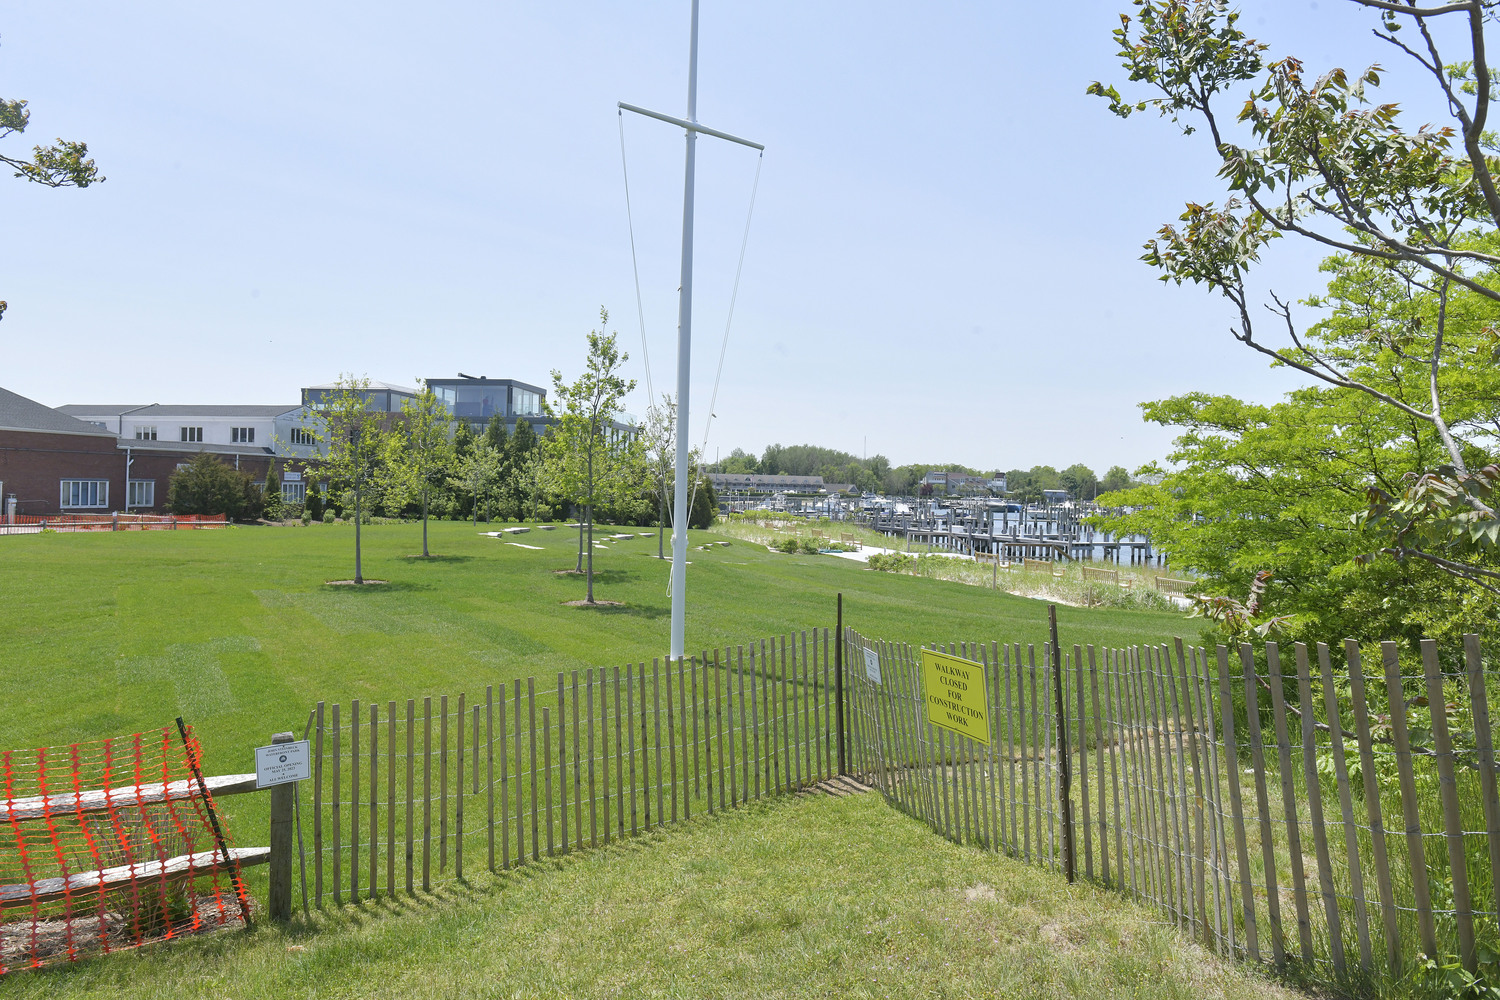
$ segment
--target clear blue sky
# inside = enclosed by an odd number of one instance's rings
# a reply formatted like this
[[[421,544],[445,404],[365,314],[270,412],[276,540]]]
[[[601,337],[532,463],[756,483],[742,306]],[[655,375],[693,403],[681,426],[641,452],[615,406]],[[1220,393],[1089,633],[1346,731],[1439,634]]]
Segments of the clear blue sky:
[[[688,3],[194,3],[68,4],[19,0],[0,15],[0,96],[31,101],[32,129],[4,146],[9,155],[57,136],[87,140],[108,182],[84,191],[51,190],[0,177],[0,296],[11,304],[0,330],[0,385],[47,403],[295,403],[298,388],[350,372],[397,383],[461,371],[550,385],[549,370],[576,375],[600,305],[607,304],[640,385],[628,408],[644,413],[646,385],[626,223],[615,101],[684,113]],[[767,154],[708,452],[807,442],[886,455],[895,463],[945,459],[982,467],[1138,464],[1165,454],[1171,434],[1141,421],[1136,403],[1197,388],[1270,401],[1295,383],[1230,340],[1228,305],[1198,289],[1163,286],[1138,258],[1141,243],[1187,199],[1221,199],[1206,146],[1145,115],[1121,123],[1083,89],[1094,78],[1123,83],[1109,35],[1126,0],[1064,4],[702,3],[699,115],[703,122],[766,143]],[[625,121],[652,375],[659,393],[673,386],[683,143],[679,129],[638,118]],[[700,139],[692,440],[701,440],[755,164],[752,150]],[[1319,68],[1397,61],[1368,36],[1373,20],[1336,1],[1245,4],[1251,33]],[[1286,245],[1267,265],[1267,281],[1284,296],[1317,290],[1316,253]],[[1403,66],[1384,89],[1399,98],[1411,76]]]

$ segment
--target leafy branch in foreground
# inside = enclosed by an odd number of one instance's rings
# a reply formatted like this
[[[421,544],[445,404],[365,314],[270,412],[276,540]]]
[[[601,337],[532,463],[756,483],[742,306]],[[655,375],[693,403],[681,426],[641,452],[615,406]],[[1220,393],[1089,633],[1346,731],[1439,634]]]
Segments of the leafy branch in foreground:
[[[1176,223],[1164,225],[1144,247],[1143,260],[1161,271],[1162,281],[1202,283],[1226,296],[1239,316],[1231,334],[1247,346],[1326,385],[1359,393],[1402,418],[1426,424],[1438,440],[1444,457],[1405,482],[1401,496],[1371,490],[1363,524],[1389,533],[1378,551],[1403,559],[1416,558],[1468,581],[1500,579],[1485,562],[1494,558],[1497,533],[1488,530],[1500,517],[1488,491],[1474,482],[1471,460],[1485,465],[1494,430],[1465,436],[1452,411],[1469,400],[1444,382],[1444,371],[1463,364],[1495,365],[1495,306],[1500,306],[1496,233],[1500,228],[1499,158],[1485,122],[1496,90],[1486,58],[1485,29],[1492,2],[1465,0],[1430,7],[1370,0],[1350,0],[1378,16],[1375,34],[1417,67],[1449,112],[1450,122],[1405,129],[1398,104],[1371,100],[1385,72],[1378,64],[1353,74],[1337,67],[1311,78],[1298,57],[1266,60],[1267,46],[1245,35],[1225,0],[1135,0],[1135,15],[1124,14],[1114,34],[1130,82],[1145,85],[1150,94],[1134,101],[1098,81],[1088,87],[1122,117],[1153,109],[1189,134],[1205,134],[1220,159],[1219,176],[1231,192],[1222,205],[1190,201]],[[1289,302],[1271,294],[1267,307],[1291,346],[1274,347],[1258,336],[1246,280],[1273,239],[1301,238],[1407,286],[1436,305],[1429,322],[1408,338],[1387,340],[1400,389],[1370,376],[1370,368],[1299,333]],[[1457,63],[1445,58],[1437,41],[1453,18],[1462,21],[1468,49]],[[1488,316],[1454,316],[1448,307],[1465,295],[1488,305]],[[1488,338],[1491,348],[1481,355],[1462,349],[1455,341]],[[1229,92],[1244,86],[1249,97],[1236,101]]]

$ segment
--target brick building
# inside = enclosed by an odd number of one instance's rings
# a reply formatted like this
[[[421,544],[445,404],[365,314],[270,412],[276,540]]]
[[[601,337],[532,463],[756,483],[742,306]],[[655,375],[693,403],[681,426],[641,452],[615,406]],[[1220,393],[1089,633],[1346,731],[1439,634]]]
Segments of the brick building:
[[[117,430],[104,429],[0,387],[0,513],[6,512],[13,497],[15,513],[30,515],[127,511],[160,511],[166,503],[168,482],[177,467],[203,451],[215,454],[226,464],[249,473],[256,482],[264,482],[274,457],[269,446],[251,447],[195,443],[185,448],[174,442],[117,437]]]

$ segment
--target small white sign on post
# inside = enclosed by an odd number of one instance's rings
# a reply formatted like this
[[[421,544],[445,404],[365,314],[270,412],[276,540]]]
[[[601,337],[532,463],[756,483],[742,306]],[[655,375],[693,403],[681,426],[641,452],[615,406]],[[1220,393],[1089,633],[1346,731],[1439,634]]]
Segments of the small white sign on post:
[[[306,780],[311,777],[311,766],[309,741],[296,741],[255,748],[256,787],[260,789],[295,781]]]
[[[865,670],[868,679],[874,683],[878,684],[882,683],[880,665],[878,652],[874,649],[864,648]]]

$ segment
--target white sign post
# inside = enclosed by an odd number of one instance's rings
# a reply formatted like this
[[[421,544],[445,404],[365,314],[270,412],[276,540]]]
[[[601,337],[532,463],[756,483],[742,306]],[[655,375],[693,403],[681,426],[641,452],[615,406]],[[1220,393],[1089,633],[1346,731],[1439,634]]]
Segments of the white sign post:
[[[311,778],[311,766],[309,741],[296,741],[255,748],[256,788],[260,789]]]
[[[863,650],[865,661],[865,671],[868,679],[874,683],[878,684],[882,683],[880,665],[878,652],[874,649],[867,648]]]

